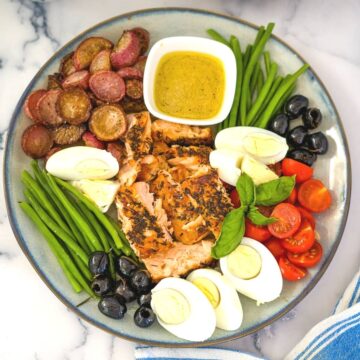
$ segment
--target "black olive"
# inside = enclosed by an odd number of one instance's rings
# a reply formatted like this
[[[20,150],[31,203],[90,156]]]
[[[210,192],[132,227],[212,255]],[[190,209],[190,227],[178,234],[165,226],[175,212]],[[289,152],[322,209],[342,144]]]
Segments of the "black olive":
[[[108,255],[104,252],[98,251],[91,254],[90,253],[89,262],[89,269],[91,273],[95,276],[100,275],[104,275],[108,272],[109,266],[109,260]]]
[[[136,325],[142,328],[145,328],[151,326],[154,322],[156,317],[152,309],[146,306],[140,306],[136,311],[134,315],[134,321]]]
[[[287,136],[287,141],[288,145],[292,146],[296,148],[303,146],[305,142],[305,139],[308,133],[307,134],[307,129],[303,126],[298,126],[289,131],[289,132]]]
[[[132,259],[128,257],[124,256],[120,256],[117,260],[116,264],[118,273],[122,276],[129,277],[131,274],[133,272],[139,268],[137,263]]]
[[[149,272],[145,270],[141,269],[136,271],[131,275],[129,283],[132,289],[138,294],[145,294],[147,293],[151,290],[152,286],[151,278]]]
[[[122,319],[126,313],[127,309],[126,305],[122,303],[121,299],[119,299],[116,295],[112,295],[110,296],[106,296],[102,298],[98,304],[98,309],[99,307],[100,312],[109,317],[116,319]]]
[[[307,129],[313,129],[317,128],[320,124],[322,120],[322,116],[321,111],[317,108],[308,108],[305,112],[302,117],[304,125]]]
[[[315,162],[317,158],[316,154],[309,151],[305,149],[296,149],[289,152],[288,151],[287,157],[288,157],[303,163],[309,166],[312,166],[314,162]]]
[[[327,152],[328,148],[328,141],[325,135],[321,132],[317,132],[307,136],[306,139],[307,148],[312,152],[313,152],[317,154],[324,154]]]
[[[281,113],[277,115],[270,121],[268,128],[271,131],[281,136],[285,136],[289,128],[289,119],[287,115],[282,113]]]
[[[103,295],[110,291],[112,287],[112,280],[108,277],[103,275],[99,275],[92,281],[91,286],[92,289],[96,295]]]
[[[127,303],[132,301],[136,299],[136,294],[130,287],[127,282],[124,278],[120,278],[118,282],[116,284],[115,291],[113,292],[119,296]]]
[[[152,296],[151,292],[150,292],[146,294],[142,294],[139,298],[138,296],[137,301],[140,306],[144,305],[146,306],[150,306],[151,300],[151,296]]]
[[[307,108],[309,103],[308,98],[302,95],[294,95],[287,101],[284,108],[285,112],[289,117],[290,119],[294,119],[298,117],[303,113],[304,113]]]

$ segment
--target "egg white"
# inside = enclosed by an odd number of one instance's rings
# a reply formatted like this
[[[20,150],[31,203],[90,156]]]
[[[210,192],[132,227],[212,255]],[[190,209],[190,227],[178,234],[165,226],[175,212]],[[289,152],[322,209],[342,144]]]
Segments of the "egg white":
[[[268,249],[260,242],[245,236],[240,244],[249,246],[256,250],[261,257],[262,265],[259,274],[254,278],[246,280],[239,278],[230,272],[228,264],[228,256],[224,257],[220,259],[220,268],[224,275],[236,289],[240,293],[250,298],[255,300],[259,303],[264,303],[272,301],[279,297],[282,290],[283,282],[282,276],[277,261]]]
[[[205,278],[211,281],[218,289],[220,296],[220,302],[215,309],[216,319],[216,327],[224,330],[231,331],[238,329],[241,325],[243,318],[243,312],[240,300],[235,288],[230,285],[222,274],[215,270],[211,269],[196,269],[188,275],[187,280],[192,281],[198,278]]]
[[[117,160],[112,156],[110,152],[92,147],[82,146],[75,146],[73,147],[65,148],[53,154],[48,160],[46,164],[46,170],[51,174],[64,180],[79,180],[83,179],[98,180],[105,180],[113,177],[119,172],[119,165]]]
[[[190,282],[184,279],[171,277],[163,279],[153,288],[152,293],[166,288],[173,289],[181,293],[187,300],[190,306],[190,313],[189,317],[179,324],[165,324],[158,316],[157,318],[160,325],[173,334],[178,337],[190,341],[203,341],[211,337],[216,327],[216,319],[215,312],[205,295],[194,285]],[[152,300],[151,305],[156,315],[156,307]]]

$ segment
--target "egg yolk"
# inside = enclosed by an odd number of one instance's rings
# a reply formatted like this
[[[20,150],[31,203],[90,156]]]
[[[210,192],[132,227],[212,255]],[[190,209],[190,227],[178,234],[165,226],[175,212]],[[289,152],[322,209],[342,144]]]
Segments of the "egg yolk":
[[[246,245],[239,245],[228,257],[228,266],[231,273],[236,276],[242,279],[246,280],[251,279],[255,277],[260,273],[262,262],[261,257],[257,251],[251,247]]]
[[[220,295],[219,291],[217,287],[212,281],[208,279],[203,277],[200,277],[193,280],[192,283],[200,289],[201,291],[207,298],[211,304],[213,308],[215,308],[219,305],[220,301]]]
[[[184,322],[190,315],[190,305],[188,301],[183,294],[178,291],[173,289],[168,288],[166,289],[159,290],[152,293],[152,302],[151,302],[154,312],[156,313],[160,320],[167,324],[176,325]]]

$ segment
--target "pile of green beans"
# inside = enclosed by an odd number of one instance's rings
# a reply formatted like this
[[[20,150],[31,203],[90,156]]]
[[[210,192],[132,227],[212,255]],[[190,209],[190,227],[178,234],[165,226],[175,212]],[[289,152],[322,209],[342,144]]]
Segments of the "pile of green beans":
[[[274,115],[279,112],[286,101],[291,95],[296,85],[296,82],[300,75],[306,71],[309,65],[305,64],[298,70],[295,73],[284,76],[278,75],[278,65],[272,61],[269,51],[264,51],[265,46],[270,37],[275,24],[270,22],[265,29],[264,25],[259,28],[257,35],[253,44],[248,44],[244,52],[242,52],[239,40],[232,34],[228,40],[212,28],[206,31],[211,38],[224,44],[231,48],[235,55],[237,70],[236,88],[233,102],[231,110],[228,116],[223,122],[218,125],[218,131],[229,127],[240,126],[253,126],[262,128],[266,128],[269,122]]]
[[[116,256],[123,254],[130,256],[137,260],[125,236],[117,222],[101,212],[94,202],[89,199],[69,183],[55,177],[40,168],[36,161],[32,161],[31,165],[33,172],[33,176],[26,170],[22,171],[21,179],[24,186],[24,193],[25,201],[20,202],[20,207],[33,222],[45,238],[70,284],[76,292],[84,291],[94,297],[90,284],[92,277],[88,267],[89,255],[95,251],[104,251],[108,253],[110,262],[110,274],[115,277],[114,261]]]

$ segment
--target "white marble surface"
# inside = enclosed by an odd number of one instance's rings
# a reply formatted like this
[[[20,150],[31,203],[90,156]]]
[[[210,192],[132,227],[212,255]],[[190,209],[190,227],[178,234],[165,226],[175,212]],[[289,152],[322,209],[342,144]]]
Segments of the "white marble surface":
[[[0,0],[0,152],[2,153],[6,132],[11,114],[18,99],[28,82],[53,51],[77,34],[95,23],[120,13],[148,7],[175,6],[199,7],[241,17],[258,24],[265,24],[270,21],[276,21],[275,33],[303,54],[325,83],[338,108],[346,130],[353,162],[353,188],[351,209],[346,229],[339,248],[327,271],[313,291],[289,314],[269,327],[251,336],[225,344],[223,346],[240,349],[272,359],[281,359],[304,335],[313,325],[331,313],[337,299],[360,264],[360,224],[359,219],[360,179],[360,144],[359,139],[360,103],[358,99],[360,91],[360,2],[356,0],[303,0],[244,1],[236,0],[179,1],[141,0],[55,0],[45,3],[27,0]],[[42,282],[24,256],[16,242],[9,225],[5,208],[3,192],[0,196],[0,282],[1,286],[0,307],[0,359],[36,359],[43,360],[72,359],[133,360],[133,343],[113,337],[85,323],[65,308]]]

